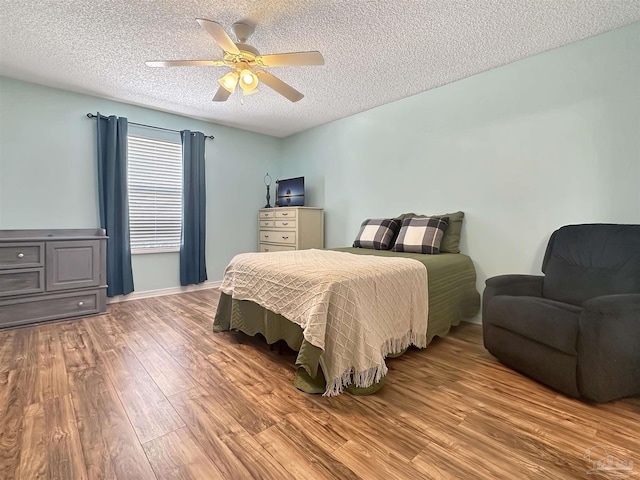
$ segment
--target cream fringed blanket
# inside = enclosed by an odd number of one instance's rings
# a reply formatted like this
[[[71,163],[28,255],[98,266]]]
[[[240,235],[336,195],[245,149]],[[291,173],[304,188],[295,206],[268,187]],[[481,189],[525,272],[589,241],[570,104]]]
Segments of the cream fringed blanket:
[[[233,258],[225,272],[221,290],[235,299],[252,301],[273,312],[283,316],[301,327],[306,341],[323,350],[319,360],[328,385],[324,395],[337,395],[352,382],[358,387],[368,387],[377,382],[388,372],[384,360],[386,355],[398,352],[411,345],[426,347],[428,304],[427,270],[421,262],[405,258],[385,258],[316,249],[296,251],[239,254]]]

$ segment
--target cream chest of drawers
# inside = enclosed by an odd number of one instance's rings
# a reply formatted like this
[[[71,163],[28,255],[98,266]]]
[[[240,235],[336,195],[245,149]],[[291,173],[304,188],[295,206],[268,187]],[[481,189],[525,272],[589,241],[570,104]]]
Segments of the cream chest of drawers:
[[[266,252],[320,248],[324,248],[323,215],[323,209],[312,207],[281,207],[277,208],[262,209],[259,212],[259,252]]]
[[[102,229],[85,229],[81,230],[0,230],[0,328],[94,314],[106,312],[106,235]]]

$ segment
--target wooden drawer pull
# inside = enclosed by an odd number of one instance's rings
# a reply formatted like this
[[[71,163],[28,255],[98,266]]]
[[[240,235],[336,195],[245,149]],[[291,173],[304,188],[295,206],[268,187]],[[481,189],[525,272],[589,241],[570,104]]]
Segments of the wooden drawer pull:
[[[282,222],[282,225],[286,225],[284,226],[288,225],[288,222]]]
[[[269,238],[269,235],[264,235],[264,238]]]
[[[288,213],[284,212],[281,214],[284,216],[288,216]]]
[[[287,239],[290,237],[286,236],[282,236],[283,239]]]

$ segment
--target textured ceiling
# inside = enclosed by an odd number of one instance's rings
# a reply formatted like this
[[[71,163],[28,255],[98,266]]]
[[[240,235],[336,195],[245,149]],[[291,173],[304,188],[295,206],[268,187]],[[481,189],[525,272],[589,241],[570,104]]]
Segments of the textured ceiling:
[[[535,54],[632,23],[640,20],[640,0],[382,0],[378,1],[356,0],[181,0],[2,0],[0,6],[0,74],[9,77],[116,100],[282,137],[436,87]],[[229,70],[223,67],[183,67],[155,69],[144,66],[147,60],[208,59],[221,58],[221,50],[194,19],[200,17],[220,22],[231,36],[231,24],[242,19],[257,26],[248,43],[264,54],[318,49],[325,56],[325,66],[273,68],[269,71],[306,95],[299,103],[292,103],[264,86],[241,105],[235,94],[225,103],[211,102],[218,85],[216,79]]]

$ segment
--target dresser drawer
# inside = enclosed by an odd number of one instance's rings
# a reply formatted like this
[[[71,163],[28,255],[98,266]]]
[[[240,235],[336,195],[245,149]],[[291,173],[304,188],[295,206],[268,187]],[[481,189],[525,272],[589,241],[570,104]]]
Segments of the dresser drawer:
[[[16,295],[39,293],[44,291],[44,268],[24,268],[12,270],[0,270],[0,297],[4,297]]]
[[[41,296],[34,296],[25,298],[0,301],[0,327],[14,326],[29,323],[100,313],[105,311],[106,293],[104,289],[98,289],[81,292]]]
[[[270,252],[289,251],[293,251],[295,250],[295,246],[276,245],[260,243],[259,248],[259,252]]]
[[[275,243],[277,240],[278,232],[271,230],[260,230],[259,233],[259,243],[265,242],[268,243]]]
[[[259,226],[262,228],[265,227],[274,227],[275,225],[275,224],[274,220],[260,220]]]
[[[296,228],[296,222],[295,218],[291,219],[275,220],[275,227],[278,228],[283,228],[292,229]]]
[[[287,244],[296,245],[296,231],[284,231],[264,230],[260,230],[259,243],[272,243]]]
[[[280,208],[282,209],[277,209],[275,212],[275,217],[276,219],[280,219],[295,218],[296,216],[296,210],[294,209],[284,209]]]
[[[288,245],[296,245],[296,231],[282,230],[275,231],[273,230],[260,230],[260,242],[271,243],[285,243]]]
[[[0,246],[0,269],[10,269],[21,268],[40,267],[44,266],[44,243],[2,243]]]
[[[262,209],[259,213],[259,218],[262,219],[272,219],[275,217],[275,213],[274,210],[270,210],[262,211]]]

